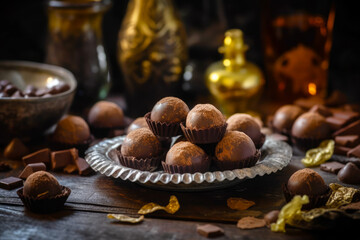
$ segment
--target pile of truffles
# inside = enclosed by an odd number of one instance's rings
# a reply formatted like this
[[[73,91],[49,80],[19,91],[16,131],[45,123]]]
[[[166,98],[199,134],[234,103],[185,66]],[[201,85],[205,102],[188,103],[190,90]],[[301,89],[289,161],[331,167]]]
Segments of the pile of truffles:
[[[165,97],[157,102],[154,106],[151,112],[147,113],[144,117],[138,118],[131,123],[127,129],[127,134],[123,142],[117,150],[120,163],[125,166],[147,171],[154,171],[162,166],[163,170],[169,173],[186,173],[205,172],[213,168],[220,170],[227,170],[254,166],[260,157],[260,149],[264,143],[265,137],[260,130],[260,126],[255,118],[247,114],[236,114],[227,119],[224,116],[216,107],[210,104],[198,104],[190,110],[185,102],[178,98],[174,97]]]

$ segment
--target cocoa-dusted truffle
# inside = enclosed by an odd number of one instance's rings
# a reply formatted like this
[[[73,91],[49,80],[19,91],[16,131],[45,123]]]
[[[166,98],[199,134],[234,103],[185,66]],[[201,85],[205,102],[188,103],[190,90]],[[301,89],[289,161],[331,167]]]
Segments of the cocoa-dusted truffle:
[[[23,190],[23,194],[25,197],[38,198],[51,198],[62,193],[62,188],[61,186],[55,177],[51,174],[45,171],[39,171],[30,175],[26,180],[24,184]]]
[[[261,133],[259,124],[256,122],[255,118],[248,114],[242,113],[236,113],[229,117],[226,122],[227,122],[228,126],[227,125],[227,130],[234,131],[239,131],[243,132],[249,136],[253,141],[257,148],[264,142],[264,135]]]
[[[169,123],[179,123],[185,121],[186,118],[189,111],[189,109],[186,103],[180,99],[176,97],[165,97],[158,101],[154,106],[151,112],[151,113],[150,117],[152,121],[164,122]]]
[[[311,112],[306,112],[298,117],[294,123],[292,127],[292,131],[291,132],[292,136],[295,137],[304,139],[308,138],[313,139],[326,139],[331,137],[331,130],[324,117],[317,113]]]
[[[306,168],[299,170],[292,174],[287,183],[287,187],[290,193],[296,194],[299,195],[309,195],[307,196],[319,195],[323,194],[328,190],[328,186],[325,183],[322,177],[315,171],[309,168]]]
[[[90,130],[88,125],[85,120],[78,116],[70,115],[66,116],[66,117],[59,121],[53,134],[52,139],[55,142],[67,145],[78,145],[87,144],[91,137]]]
[[[146,128],[140,128],[132,131],[126,136],[121,146],[121,155],[126,156],[133,157],[138,159],[142,159],[154,157],[161,155],[162,151],[161,144],[157,137],[150,130]]]
[[[88,116],[88,120],[89,124],[91,127],[100,128],[119,128],[123,126],[124,122],[124,117],[123,110],[116,104],[112,102],[106,101],[100,101],[93,105],[89,112]]]
[[[202,148],[192,143],[187,141],[182,141],[184,142],[179,142],[173,145],[166,155],[165,165],[163,164],[165,171],[173,173],[176,172],[182,173],[185,172],[195,173],[193,172],[204,172],[208,170],[210,165],[210,160]]]
[[[134,130],[140,128],[149,128],[147,123],[145,117],[139,117],[137,118],[132,122],[131,123],[127,129],[127,133],[129,133]]]
[[[281,107],[275,112],[272,122],[273,127],[278,131],[284,133],[290,133],[291,131],[292,126],[294,122],[304,111],[299,106],[293,105],[285,105]]]
[[[236,131],[227,131],[222,139],[216,146],[215,150],[216,160],[215,162],[219,168],[223,170],[247,167],[255,164],[257,160],[256,158],[257,152],[256,148],[253,142],[249,136],[242,132]]]
[[[226,122],[225,118],[221,112],[214,106],[210,104],[197,104],[195,107],[190,110],[187,116],[186,121],[186,126],[187,128],[200,130],[201,129],[207,129],[224,125]]]

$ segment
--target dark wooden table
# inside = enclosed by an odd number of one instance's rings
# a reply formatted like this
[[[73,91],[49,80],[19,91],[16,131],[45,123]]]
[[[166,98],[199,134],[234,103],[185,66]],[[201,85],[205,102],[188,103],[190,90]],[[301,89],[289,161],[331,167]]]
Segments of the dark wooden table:
[[[149,189],[131,182],[119,180],[96,173],[90,176],[84,176],[72,175],[59,172],[52,172],[58,179],[61,184],[70,188],[72,192],[65,205],[64,210],[51,214],[35,214],[25,209],[15,190],[8,190],[0,189],[0,239],[206,239],[195,232],[198,224],[213,223],[225,229],[225,236],[216,239],[312,239],[325,238],[332,239],[336,236],[345,234],[341,231],[307,231],[288,227],[286,233],[273,233],[267,227],[250,230],[242,230],[236,227],[236,223],[241,217],[250,216],[261,217],[271,210],[280,209],[285,203],[281,188],[281,184],[286,181],[292,173],[304,166],[300,163],[301,156],[293,156],[291,163],[282,170],[270,175],[260,176],[242,182],[234,187],[214,191],[192,192],[172,192]],[[135,225],[120,223],[107,218],[107,213],[121,213],[136,217],[139,209],[146,203],[155,202],[163,205],[167,204],[171,195],[177,196],[181,206],[179,211],[172,215],[163,211],[159,211],[146,215],[143,222]],[[228,197],[240,197],[257,203],[246,211],[233,210],[226,206]],[[8,172],[0,173],[0,179],[9,176],[18,176],[24,166],[18,161],[10,161],[2,159],[11,165],[14,169]],[[339,182],[334,174],[327,173],[315,168],[322,176],[326,183]]]

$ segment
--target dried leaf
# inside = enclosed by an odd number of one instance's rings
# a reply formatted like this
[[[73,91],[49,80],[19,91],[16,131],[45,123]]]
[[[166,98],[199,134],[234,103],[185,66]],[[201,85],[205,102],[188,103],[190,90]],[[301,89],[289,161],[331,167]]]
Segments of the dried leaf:
[[[120,214],[109,214],[106,216],[110,219],[115,219],[121,222],[136,223],[142,222],[144,220],[144,216],[142,214],[140,217],[136,218],[131,217],[126,215]]]
[[[140,214],[146,214],[151,213],[158,210],[163,210],[171,214],[173,214],[179,210],[180,206],[177,198],[175,197],[177,196],[172,195],[170,198],[169,203],[168,205],[164,207],[152,202],[145,205],[137,212]]]
[[[288,224],[292,225],[291,222],[296,222],[302,219],[301,214],[301,209],[303,205],[309,203],[309,199],[307,195],[303,195],[302,197],[296,194],[290,202],[283,206],[278,216],[276,223],[272,223],[271,226],[271,231],[276,232],[285,232],[285,225]]]
[[[251,229],[265,227],[266,225],[266,223],[264,219],[254,218],[256,217],[247,216],[249,217],[244,217],[239,220],[237,224],[237,227],[241,229]]]
[[[255,202],[251,201],[241,198],[230,198],[228,199],[227,200],[227,206],[232,209],[239,210],[245,210],[254,205],[255,205]]]
[[[335,143],[334,140],[326,140],[322,142],[321,143],[318,148],[314,148],[307,151],[305,157],[301,161],[304,165],[306,167],[316,167],[330,159],[332,156],[334,151],[334,147]]]
[[[332,183],[328,186],[332,189],[332,193],[328,200],[326,204],[326,207],[331,208],[339,208],[340,206],[348,204],[352,202],[355,194],[360,194],[360,191],[354,188],[349,187],[345,187],[339,184],[333,183]]]

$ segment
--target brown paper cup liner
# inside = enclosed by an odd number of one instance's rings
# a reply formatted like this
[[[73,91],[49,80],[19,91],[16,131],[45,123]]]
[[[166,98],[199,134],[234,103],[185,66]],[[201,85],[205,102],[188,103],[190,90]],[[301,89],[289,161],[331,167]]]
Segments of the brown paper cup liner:
[[[255,165],[260,158],[261,156],[261,151],[259,150],[257,150],[254,156],[252,156],[240,161],[219,161],[216,157],[213,159],[214,163],[219,170],[229,170],[245,168],[251,167]]]
[[[291,139],[292,143],[300,149],[300,150],[305,151],[306,151],[310,149],[318,147],[321,143],[323,141],[327,139],[323,139],[307,138],[300,138],[292,136]]]
[[[159,167],[161,160],[165,159],[166,151],[164,151],[160,156],[152,157],[153,158],[138,159],[134,157],[127,156],[123,156],[121,153],[121,144],[117,150],[116,148],[116,151],[119,161],[120,164],[127,167],[140,170],[143,171],[154,171]]]
[[[302,209],[305,210],[309,210],[315,208],[324,206],[328,200],[332,192],[330,188],[329,187],[325,194],[319,195],[308,195],[309,199],[309,203],[302,206]],[[295,195],[299,195],[300,194],[295,194],[290,192],[287,187],[287,185],[286,183],[282,185],[284,195],[286,202],[290,202]]]
[[[182,135],[182,132],[179,123],[168,123],[156,121],[151,120],[150,116],[152,112],[148,112],[144,117],[150,129],[156,136],[163,137],[171,137],[175,136]]]
[[[194,173],[198,172],[203,173],[209,171],[210,167],[211,160],[207,157],[207,158],[204,162],[204,164],[196,166],[192,165],[193,166],[186,166],[172,165],[166,164],[163,160],[161,163],[163,168],[165,172],[170,173],[177,173],[181,174],[186,173]]]
[[[254,143],[256,148],[257,149],[261,149],[261,148],[263,145],[266,139],[266,138],[265,134],[261,134],[261,138],[260,141],[259,141],[256,143]]]
[[[64,205],[71,192],[72,191],[68,188],[62,185],[62,193],[52,198],[42,198],[38,199],[38,198],[27,197],[23,195],[23,188],[19,189],[17,192],[18,195],[26,208],[33,212],[42,213],[48,213],[57,211],[61,209]]]
[[[183,123],[180,124],[183,133],[188,140],[189,141],[195,144],[205,144],[219,142],[223,137],[226,131],[227,125],[227,123],[221,126],[214,127],[207,129],[195,130],[197,129],[192,129],[185,127]]]

